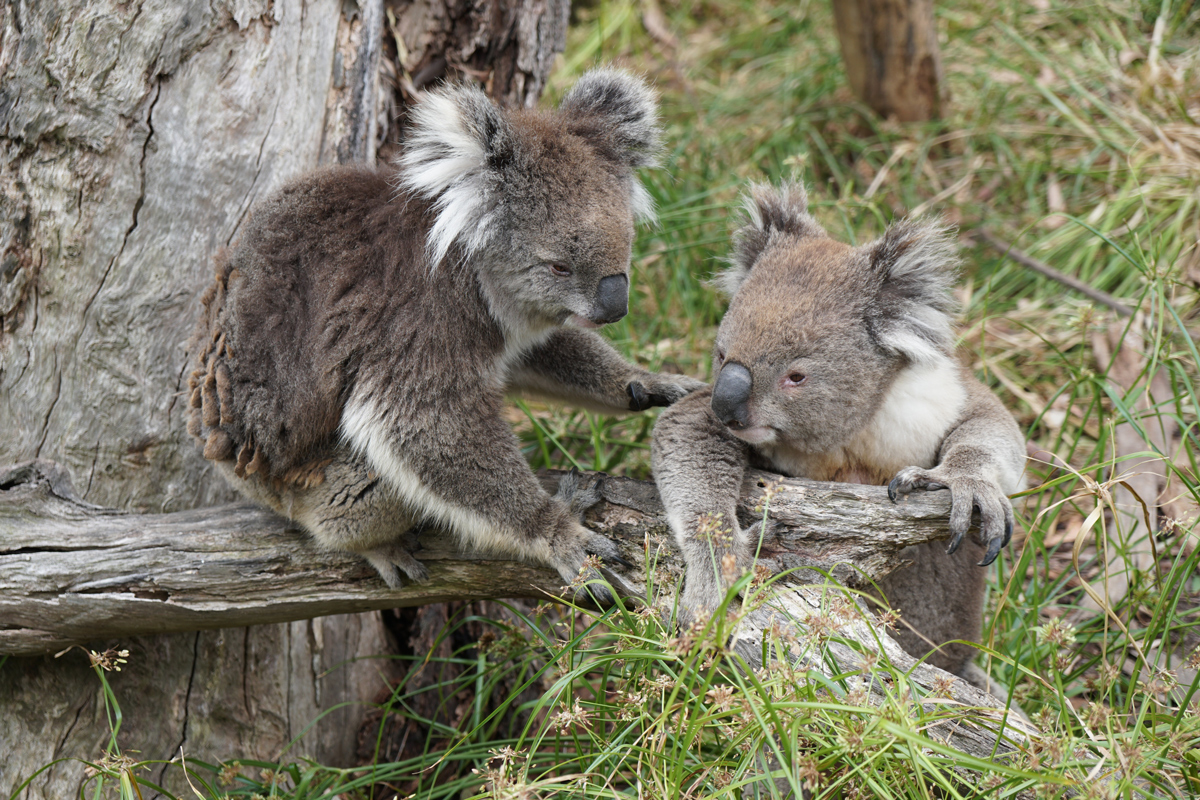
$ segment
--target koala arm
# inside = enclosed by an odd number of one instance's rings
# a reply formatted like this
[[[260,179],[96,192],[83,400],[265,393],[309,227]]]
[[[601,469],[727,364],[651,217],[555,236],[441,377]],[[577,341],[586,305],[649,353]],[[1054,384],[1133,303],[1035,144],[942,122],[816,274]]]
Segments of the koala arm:
[[[889,495],[894,502],[897,496],[918,489],[950,489],[952,500],[950,524],[952,537],[947,553],[955,553],[970,526],[973,509],[980,511],[980,539],[987,548],[979,566],[989,565],[1011,538],[1014,522],[1012,507],[1007,495],[1019,491],[1026,455],[1024,439],[1014,419],[992,392],[967,373],[964,377],[967,394],[966,406],[960,420],[946,435],[939,449],[937,465],[930,470],[913,466],[902,469],[888,485]]]
[[[527,351],[509,371],[507,383],[509,389],[538,395],[604,413],[624,413],[671,404],[706,384],[686,376],[650,372],[628,362],[606,341],[594,331],[563,327],[555,330],[543,342]]]
[[[736,514],[736,505],[750,456],[749,446],[732,435],[711,411],[711,389],[706,388],[688,395],[661,414],[653,431],[651,453],[653,472],[670,524],[688,565],[680,612],[689,619],[716,609],[724,599],[728,586],[723,577],[728,571],[726,556],[732,556],[735,575],[747,567],[754,554],[754,546],[746,532],[741,530]]]
[[[612,541],[583,527],[567,503],[544,492],[521,453],[515,436],[501,415],[502,394],[465,380],[416,403],[383,392],[358,387],[345,407],[341,427],[346,440],[418,516],[445,524],[467,543],[483,551],[500,552],[553,566],[568,584],[578,577],[588,553],[619,563],[620,555]],[[598,600],[606,600],[608,595],[594,588]],[[598,577],[592,569],[586,577]]]

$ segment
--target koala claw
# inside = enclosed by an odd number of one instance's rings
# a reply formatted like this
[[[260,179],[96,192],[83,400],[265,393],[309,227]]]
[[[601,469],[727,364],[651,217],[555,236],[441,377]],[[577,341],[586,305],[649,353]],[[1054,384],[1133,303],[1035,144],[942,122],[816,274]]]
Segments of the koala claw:
[[[685,376],[649,375],[646,383],[639,380],[632,381],[626,386],[629,399],[629,410],[634,411],[643,411],[654,406],[668,406],[690,393],[705,386],[704,382]]]
[[[937,490],[949,488],[945,484],[929,479],[927,472],[915,467],[910,467],[900,471],[888,485],[887,489],[889,498],[892,503],[897,503],[900,495],[909,493],[916,489]]]
[[[899,494],[906,494],[916,489],[934,490],[949,489],[952,497],[950,528],[952,536],[946,551],[950,555],[957,551],[970,526],[972,512],[977,508],[980,513],[980,539],[988,546],[979,566],[988,566],[995,560],[1001,549],[1010,542],[1014,525],[1011,503],[1001,489],[990,481],[945,473],[938,469],[926,470],[916,467],[909,467],[900,471],[888,485],[889,498],[895,503]]]
[[[603,487],[607,476],[597,473],[590,482],[587,476],[573,467],[569,472],[563,475],[560,479],[555,497],[566,504],[577,520],[582,521],[585,512],[603,500]]]
[[[405,584],[405,577],[409,582],[420,583],[428,581],[429,573],[424,564],[413,556],[411,550],[404,543],[396,542],[360,554],[373,566],[390,589],[401,589]]]

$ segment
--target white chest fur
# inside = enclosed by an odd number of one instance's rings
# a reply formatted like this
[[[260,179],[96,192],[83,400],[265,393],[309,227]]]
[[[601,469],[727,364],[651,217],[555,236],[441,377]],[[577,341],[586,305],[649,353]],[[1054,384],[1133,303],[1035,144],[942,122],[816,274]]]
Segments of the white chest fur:
[[[798,451],[781,443],[763,448],[763,454],[783,473],[794,476],[862,483],[882,483],[906,466],[933,467],[936,463],[939,445],[963,412],[966,396],[958,365],[947,356],[934,362],[910,365],[897,377],[871,421],[848,443],[829,452],[816,454]]]

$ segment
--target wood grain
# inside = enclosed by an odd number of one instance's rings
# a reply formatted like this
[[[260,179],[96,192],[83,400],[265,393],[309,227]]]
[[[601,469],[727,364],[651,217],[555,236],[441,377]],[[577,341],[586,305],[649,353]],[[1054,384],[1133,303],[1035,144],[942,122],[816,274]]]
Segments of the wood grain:
[[[286,520],[252,505],[236,504],[163,514],[138,514],[102,508],[79,500],[53,463],[36,461],[0,472],[0,654],[33,655],[96,639],[293,621],[319,616],[425,604],[452,599],[491,599],[560,594],[562,579],[548,568],[461,550],[452,536],[439,529],[425,529],[417,556],[430,568],[430,581],[390,591],[364,561],[350,554],[316,551],[308,537]],[[769,515],[774,522],[760,552],[771,570],[799,568],[798,580],[820,580],[819,569],[850,585],[864,585],[866,577],[879,578],[900,564],[897,553],[905,546],[948,537],[946,493],[915,495],[894,506],[883,488],[789,480],[775,484]],[[655,552],[659,569],[678,577],[684,568],[653,484],[622,478],[603,479],[603,502],[587,514],[589,526],[614,538],[633,569],[609,568],[636,592],[644,591],[646,552]],[[747,481],[741,509],[745,522],[759,518],[764,489],[777,477],[755,472]],[[552,490],[558,477],[548,474],[544,479]]]

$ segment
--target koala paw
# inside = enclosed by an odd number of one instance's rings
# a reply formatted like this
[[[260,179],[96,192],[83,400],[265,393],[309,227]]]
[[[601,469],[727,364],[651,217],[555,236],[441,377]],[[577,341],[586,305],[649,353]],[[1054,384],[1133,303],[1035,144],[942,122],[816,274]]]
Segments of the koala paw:
[[[632,381],[627,385],[630,411],[642,411],[655,406],[668,406],[690,393],[706,386],[703,382],[686,376],[661,373],[648,373],[640,379]]]
[[[991,481],[951,473],[937,468],[926,470],[914,466],[902,469],[888,485],[889,498],[895,503],[899,494],[906,494],[917,489],[932,490],[947,489],[951,492],[952,506],[950,518],[951,540],[946,552],[952,554],[957,550],[970,526],[973,509],[980,511],[980,541],[987,545],[986,553],[979,566],[987,566],[993,562],[1001,549],[1010,542],[1014,526],[1014,517],[1010,501],[1004,492]]]
[[[726,591],[711,570],[693,570],[689,568],[685,580],[684,588],[679,600],[678,621],[681,629],[685,629],[693,623],[711,616],[720,606],[724,599]]]
[[[390,589],[401,589],[405,584],[405,580],[415,583],[422,583],[429,579],[428,572],[424,564],[413,556],[412,549],[415,544],[415,537],[411,537],[414,541],[398,541],[360,553],[377,571]],[[411,538],[406,536],[405,540]]]
[[[550,545],[550,561],[568,586],[577,587],[576,598],[583,601],[590,598],[600,605],[612,604],[615,599],[611,591],[603,581],[605,578],[625,594],[636,595],[636,591],[613,573],[604,574],[601,570],[604,564],[619,565],[628,569],[631,565],[621,555],[615,543],[609,538],[591,531],[580,525],[574,525],[575,529],[569,536],[561,535]]]
[[[566,505],[574,517],[582,523],[585,512],[603,500],[602,491],[606,476],[602,474],[587,475],[573,468],[567,473],[561,477],[555,497]]]

